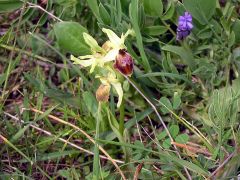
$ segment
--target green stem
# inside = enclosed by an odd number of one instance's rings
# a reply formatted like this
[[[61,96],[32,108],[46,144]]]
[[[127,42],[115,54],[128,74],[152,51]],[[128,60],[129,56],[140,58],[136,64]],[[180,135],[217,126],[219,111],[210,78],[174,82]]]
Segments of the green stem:
[[[96,142],[94,150],[94,155],[93,170],[94,176],[98,178],[99,176],[99,147],[98,142]],[[99,139],[100,122],[101,120],[101,102],[99,102],[98,109],[98,115],[96,119],[96,132],[95,139]]]
[[[125,110],[125,101],[123,97],[122,103],[120,107],[120,111],[119,126],[119,131],[122,136],[123,136],[124,130],[124,124]]]

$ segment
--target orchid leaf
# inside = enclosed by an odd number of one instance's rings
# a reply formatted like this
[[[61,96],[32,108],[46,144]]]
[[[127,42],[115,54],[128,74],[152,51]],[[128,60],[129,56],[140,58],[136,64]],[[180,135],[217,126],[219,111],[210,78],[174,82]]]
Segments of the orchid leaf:
[[[119,108],[122,102],[123,94],[123,90],[121,85],[122,84],[118,82],[116,83],[113,82],[111,83],[114,88],[116,91],[118,95],[118,100],[117,107]]]

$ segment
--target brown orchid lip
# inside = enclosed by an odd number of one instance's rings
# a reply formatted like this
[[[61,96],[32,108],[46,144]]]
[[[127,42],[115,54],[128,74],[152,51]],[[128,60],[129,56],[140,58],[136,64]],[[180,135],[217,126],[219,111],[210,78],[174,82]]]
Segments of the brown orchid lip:
[[[114,68],[118,70],[123,74],[129,76],[133,73],[133,60],[131,56],[127,51],[126,49],[120,49],[115,61]]]

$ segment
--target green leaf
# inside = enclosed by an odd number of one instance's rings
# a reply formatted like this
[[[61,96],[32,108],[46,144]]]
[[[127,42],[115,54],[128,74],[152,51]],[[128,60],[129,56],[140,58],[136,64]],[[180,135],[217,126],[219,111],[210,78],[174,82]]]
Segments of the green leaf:
[[[236,40],[235,41],[236,37],[236,36],[234,32],[232,31],[229,36],[228,39],[228,46],[231,47],[234,45]]]
[[[144,28],[144,32],[148,34],[149,35],[153,36],[157,36],[163,34],[168,30],[166,26],[151,26]]]
[[[190,137],[186,134],[182,134],[178,135],[175,139],[175,140],[177,143],[186,144],[188,142],[189,138]]]
[[[106,107],[105,108],[107,113],[109,124],[112,130],[118,138],[120,141],[122,137],[120,133],[119,132],[119,124],[115,117],[110,110]]]
[[[59,151],[48,153],[41,154],[36,157],[36,160],[39,161],[53,160],[59,158],[64,158],[62,157],[70,156],[75,154],[79,154],[79,151],[75,150],[69,150],[63,151],[61,150]],[[23,159],[21,160],[19,161],[23,163],[28,162],[25,159]],[[53,142],[56,139],[52,139]]]
[[[35,122],[40,120],[48,116],[57,106],[54,106],[50,108],[43,113],[39,115],[35,121]]]
[[[154,16],[159,17],[162,15],[163,11],[163,7],[162,0],[143,0],[144,9],[146,14],[150,16]]]
[[[175,10],[175,5],[171,0],[169,3],[166,11],[161,19],[163,20],[167,20],[172,18],[174,14]]]
[[[114,10],[116,8],[114,16],[115,18],[115,22],[118,27],[120,23],[121,25],[122,15],[123,15],[122,11],[121,2],[118,0],[114,0],[115,2],[115,3],[114,7],[115,5]]]
[[[83,35],[84,32],[87,33],[87,30],[82,26],[78,23],[74,22],[60,22],[54,25],[54,30],[57,40],[58,44],[60,47],[62,49],[75,55],[84,55],[89,54],[91,53],[90,49],[87,45],[84,40]]]
[[[162,148],[169,149],[171,145],[171,141],[170,138],[167,138],[163,143],[162,145],[164,147]]]
[[[83,35],[83,37],[88,46],[90,47],[92,51],[99,52],[103,52],[104,50],[100,47],[95,39],[90,35],[89,34],[84,32]]]
[[[172,105],[168,98],[164,97],[161,97],[160,100],[161,106],[162,104],[161,111],[165,114],[166,114],[170,111],[168,110],[173,110]]]
[[[60,170],[57,172],[59,176],[61,176],[65,179],[71,180],[80,179],[81,179],[80,176],[79,171],[78,171],[73,167],[71,168],[69,168]]]
[[[162,76],[163,77],[168,77],[174,80],[177,79],[182,80],[190,84],[191,84],[191,81],[188,80],[186,76],[172,73],[162,72],[155,72],[151,73],[147,73],[139,76],[137,78],[154,77]]]
[[[141,62],[144,68],[147,72],[151,70],[147,57],[145,53],[142,40],[142,36],[140,32],[140,29],[138,23],[138,7],[139,1],[137,0],[132,0],[132,1],[129,8],[130,14],[130,18],[133,28],[134,31],[136,36],[137,41],[137,45],[139,49],[141,57],[142,57],[142,62]]]
[[[179,131],[179,126],[177,125],[172,125],[171,127],[170,125],[169,131],[172,137],[174,138],[178,135]]]
[[[212,31],[209,29],[204,29],[200,31],[199,31],[196,36],[200,39],[208,39],[212,37]]]
[[[236,122],[239,120],[238,115],[240,111],[240,105],[239,107],[240,97],[239,89],[240,87],[240,79],[238,78],[233,81],[231,86],[229,85],[223,88],[219,89],[215,89],[212,93],[211,98],[210,96],[208,107],[209,107],[208,112],[209,118],[215,126],[217,131],[222,128],[228,128],[236,126]]]
[[[87,0],[88,5],[92,11],[95,16],[98,20],[99,22],[101,20],[99,10],[98,4],[97,0]]]
[[[178,109],[178,108],[181,104],[181,97],[179,93],[177,92],[174,93],[173,102],[173,109],[176,109],[174,110]]]
[[[233,30],[235,34],[235,41],[236,43],[240,43],[240,20],[238,19],[234,22],[233,26]]]
[[[172,156],[170,158],[178,164],[184,167],[186,167],[192,171],[193,171],[199,174],[204,174],[202,175],[208,176],[209,174],[209,173],[200,167],[195,164],[191,163],[193,162],[188,162],[188,161],[176,158]]]
[[[0,3],[0,13],[3,12],[8,12],[13,11],[22,7],[23,4],[24,3],[18,0],[1,0]]]
[[[64,170],[59,170],[58,173],[58,175],[63,177],[67,179],[72,179],[72,177],[71,173],[69,169],[66,170],[62,169]]]
[[[165,45],[167,46],[162,47],[163,50],[171,52],[176,54],[180,56],[183,61],[189,66],[191,70],[194,70],[196,67],[196,63],[195,61],[192,53],[191,50],[183,47],[169,45]]]
[[[226,20],[225,17],[221,17],[220,20],[220,22],[223,28],[227,35],[231,34],[230,33],[230,29],[231,21]]]
[[[31,86],[35,88],[42,93],[44,93],[46,91],[46,87],[45,84],[44,84],[39,80],[35,78],[30,74],[28,73],[24,73],[24,76],[28,82],[29,82]]]
[[[2,73],[1,75],[0,73],[0,85],[1,87],[4,82],[5,82],[7,75],[6,73]]]
[[[146,16],[144,10],[144,8],[142,4],[140,4],[138,10],[138,24],[140,29],[143,29],[145,24]]]
[[[99,177],[100,166],[99,165],[100,161],[99,152],[99,145],[96,143],[94,147],[94,153],[93,168],[93,174],[97,177]],[[101,107],[101,103],[99,103],[98,108],[96,120],[96,126],[95,135],[95,139],[98,139],[99,138],[100,128],[100,123],[102,120]]]
[[[117,109],[118,108],[119,108],[122,102],[123,96],[123,90],[121,84],[122,83],[116,82],[112,82],[111,85],[113,86],[117,93],[118,97]]]
[[[215,11],[216,7],[216,0],[183,0],[184,7],[185,7],[187,11],[191,13],[193,17],[197,20],[202,24],[204,25],[208,23],[208,22],[212,17]]]
[[[165,138],[167,135],[166,131],[162,131],[161,133],[157,135],[157,138],[159,141]]]
[[[26,129],[27,131],[30,125],[27,125],[25,126],[21,129],[19,129],[17,133],[13,136],[11,137],[10,141],[11,143],[15,143],[18,139],[22,137],[26,131]]]
[[[102,4],[101,2],[99,5],[99,10],[100,16],[102,20],[104,23],[104,24],[109,25],[110,25],[111,21],[111,18],[109,14],[105,8]]]
[[[98,106],[97,102],[95,98],[91,92],[84,92],[83,95],[83,99],[88,110],[92,115],[93,117],[97,118],[98,114],[97,116],[98,110]]]

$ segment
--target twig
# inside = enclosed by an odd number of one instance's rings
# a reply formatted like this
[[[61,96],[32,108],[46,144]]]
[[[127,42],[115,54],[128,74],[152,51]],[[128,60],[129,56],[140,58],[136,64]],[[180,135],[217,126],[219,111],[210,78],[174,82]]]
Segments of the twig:
[[[153,166],[159,174],[164,175],[164,171],[163,171],[156,166],[154,164]]]
[[[141,143],[143,143],[143,140],[142,139],[140,130],[139,125],[136,119],[136,123],[139,136]]]
[[[195,153],[199,153],[209,156],[213,155],[206,150],[208,149],[202,149],[201,147],[199,148],[195,147],[185,144],[178,143],[176,142],[175,142],[170,143],[176,145],[176,146],[187,150],[195,154]]]
[[[224,165],[225,167],[225,163],[226,165],[228,161],[234,156],[235,152],[234,152],[230,154],[218,168],[209,176],[209,179],[211,179]]]
[[[83,148],[77,145],[62,138],[56,138],[59,140],[65,143],[82,151],[91,155],[94,155],[94,153]],[[38,131],[43,133],[49,136],[57,137],[55,135],[50,132],[36,126],[32,124],[30,124],[30,128],[31,126],[32,128],[37,130]],[[6,112],[2,112],[7,116],[8,116],[17,122],[25,123],[24,122],[24,121],[18,118],[17,117]],[[119,160],[113,159],[114,161],[118,163],[123,164],[124,162]],[[108,158],[106,156],[100,155],[101,158],[104,159],[108,160]]]
[[[143,163],[142,163],[138,165],[135,172],[133,180],[138,180],[139,173],[141,172],[143,165]]]
[[[41,10],[46,13],[54,19],[58,20],[58,21],[62,22],[62,20],[51,13],[46,10],[40,6],[29,2],[26,3],[30,6],[27,7],[33,8],[37,8]]]
[[[141,127],[150,139],[159,147],[163,150],[163,149],[159,143],[153,139],[145,129],[142,125]]]
[[[174,141],[165,123],[157,110],[156,106],[145,96],[142,92],[132,81],[132,80],[129,79],[129,77],[121,73],[128,81],[139,93],[148,103],[152,108],[155,112],[157,116],[164,128],[172,143]],[[193,179],[191,177],[191,176],[186,167],[184,167],[184,169],[186,173],[189,180]],[[176,153],[181,160],[181,156],[176,146],[174,145],[173,144],[174,150],[175,148]]]

